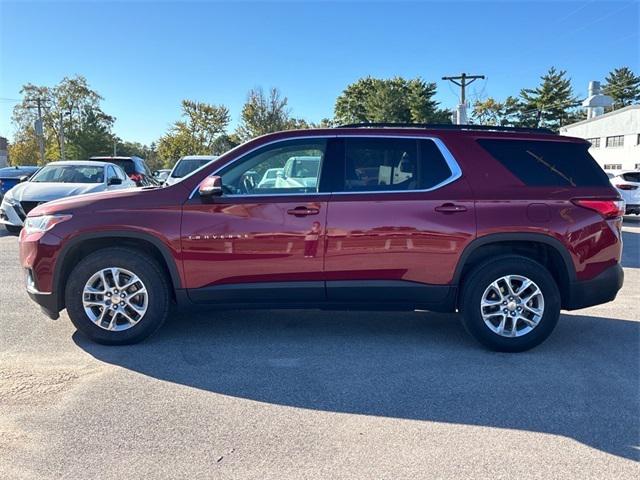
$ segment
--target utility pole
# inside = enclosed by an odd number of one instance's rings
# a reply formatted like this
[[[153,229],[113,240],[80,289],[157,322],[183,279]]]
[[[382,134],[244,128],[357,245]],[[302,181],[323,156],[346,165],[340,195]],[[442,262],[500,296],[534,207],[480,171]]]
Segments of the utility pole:
[[[63,113],[60,113],[60,140],[61,160],[64,161],[65,159],[65,141],[64,130],[63,117]]]
[[[457,108],[455,122],[457,124],[466,124],[467,120],[466,111],[466,87],[478,79],[485,79],[485,75],[468,75],[464,72],[457,76],[450,76],[442,77],[442,80],[450,81],[461,88],[460,103]]]
[[[42,117],[42,105],[47,100],[40,98],[35,98],[37,99],[27,100],[27,102],[36,102],[36,107],[32,106],[27,106],[27,108],[37,108],[37,113],[38,117],[34,123],[34,128],[36,135],[39,147],[39,151],[42,163],[43,165],[46,162],[45,157],[44,133],[44,129]]]
[[[41,97],[36,99],[37,104],[38,118],[35,125],[35,129],[38,140],[40,155],[43,166],[46,162],[45,157],[44,134],[44,130],[42,116],[42,101]]]

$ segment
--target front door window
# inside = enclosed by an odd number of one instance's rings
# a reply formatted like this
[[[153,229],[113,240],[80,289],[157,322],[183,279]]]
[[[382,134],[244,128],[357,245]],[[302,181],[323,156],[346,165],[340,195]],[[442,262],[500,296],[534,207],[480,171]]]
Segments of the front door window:
[[[320,175],[325,151],[326,139],[312,139],[291,141],[274,146],[267,146],[249,155],[239,162],[233,164],[222,172],[221,176],[225,194],[240,195],[305,194],[318,193]]]

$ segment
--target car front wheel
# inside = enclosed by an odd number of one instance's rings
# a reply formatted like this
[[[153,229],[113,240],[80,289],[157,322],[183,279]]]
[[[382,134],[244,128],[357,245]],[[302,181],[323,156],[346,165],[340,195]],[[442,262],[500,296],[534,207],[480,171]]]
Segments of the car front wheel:
[[[462,288],[461,305],[464,326],[475,339],[492,350],[510,352],[518,352],[530,349],[540,344],[551,334],[557,323],[560,311],[560,295],[556,282],[547,269],[537,262],[525,257],[515,256],[503,256],[477,265],[466,278]]]
[[[126,248],[108,248],[94,252],[81,260],[70,274],[65,293],[65,302],[68,314],[76,328],[96,343],[111,344],[131,344],[141,341],[156,331],[166,319],[169,309],[169,286],[165,275],[155,260],[141,252]]]

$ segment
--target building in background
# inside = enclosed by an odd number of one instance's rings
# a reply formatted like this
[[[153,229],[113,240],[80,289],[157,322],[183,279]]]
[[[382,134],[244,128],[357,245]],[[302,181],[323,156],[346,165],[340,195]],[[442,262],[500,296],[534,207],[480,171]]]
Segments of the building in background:
[[[559,132],[563,135],[572,136],[587,139],[592,145],[589,152],[605,171],[626,170],[640,170],[640,105],[632,105],[593,118],[562,127]]]
[[[0,168],[6,167],[8,164],[8,140],[4,137],[0,137]]]
[[[632,105],[604,114],[604,108],[611,105],[611,98],[600,93],[600,86],[598,82],[589,82],[589,96],[583,103],[587,113],[587,119],[579,122],[561,127],[559,134],[576,137],[583,138],[591,142],[590,153],[605,171],[628,170],[640,170],[640,105]]]

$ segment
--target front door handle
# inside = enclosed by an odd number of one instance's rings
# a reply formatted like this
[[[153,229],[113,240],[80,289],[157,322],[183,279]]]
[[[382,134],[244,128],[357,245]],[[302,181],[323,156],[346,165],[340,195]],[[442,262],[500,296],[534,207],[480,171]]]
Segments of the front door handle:
[[[293,209],[291,209],[287,210],[287,214],[296,216],[297,217],[302,217],[310,215],[316,215],[320,212],[318,208],[312,208],[301,206],[300,206]]]
[[[454,203],[446,203],[435,208],[435,211],[443,213],[452,213],[465,212],[468,210],[465,206],[453,204]]]

